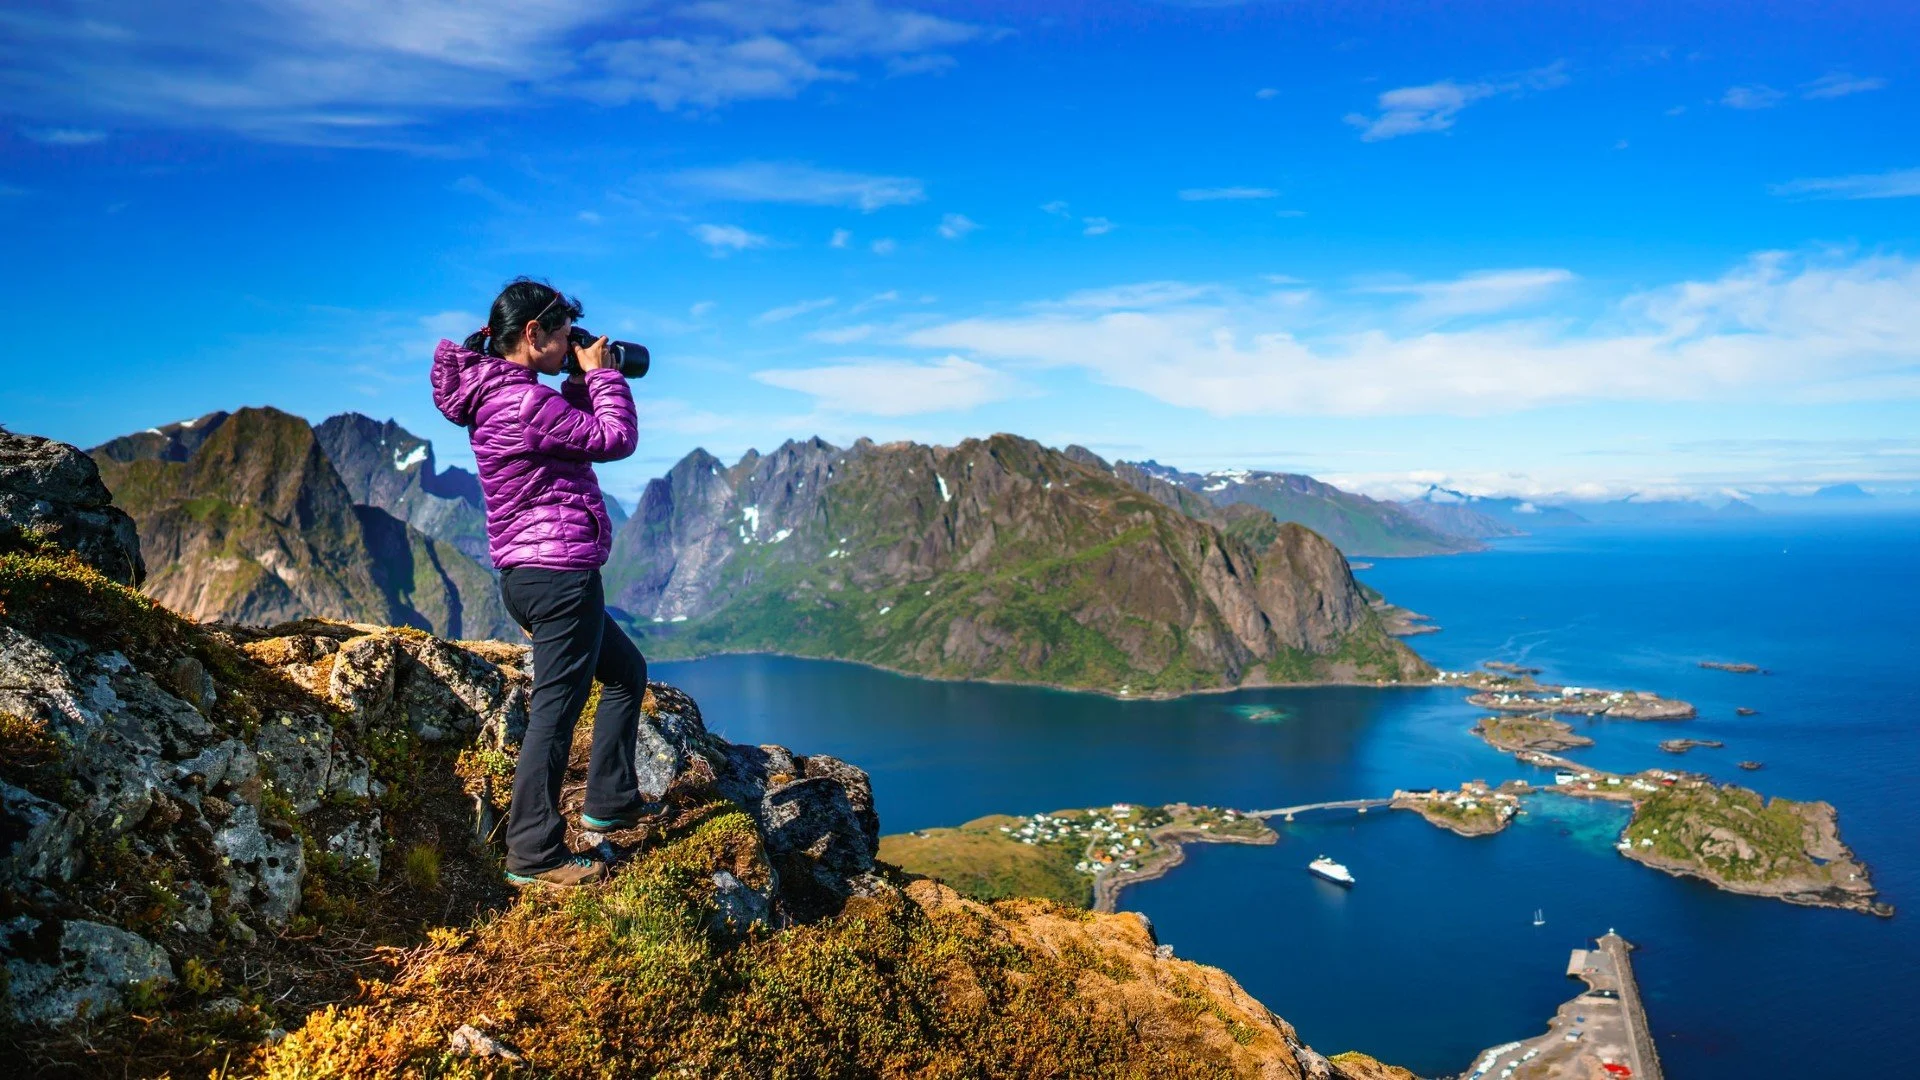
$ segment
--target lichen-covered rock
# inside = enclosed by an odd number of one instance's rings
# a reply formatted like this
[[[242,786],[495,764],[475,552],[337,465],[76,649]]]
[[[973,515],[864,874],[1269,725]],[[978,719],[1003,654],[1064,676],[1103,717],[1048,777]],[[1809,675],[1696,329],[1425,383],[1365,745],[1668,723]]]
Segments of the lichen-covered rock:
[[[0,886],[14,888],[31,881],[63,881],[71,877],[78,864],[76,849],[77,824],[64,807],[6,783],[0,781]]]
[[[139,586],[146,574],[132,517],[112,505],[112,498],[93,459],[71,445],[36,436],[17,434],[0,429],[0,549],[49,543],[76,553],[84,562],[114,581]]]
[[[254,808],[244,803],[235,807],[225,826],[214,836],[214,846],[221,858],[232,905],[249,907],[271,926],[284,925],[298,909],[306,868],[303,846],[296,835],[278,823],[261,823]]]
[[[174,980],[167,951],[137,935],[115,927],[78,919],[61,923],[20,916],[0,925],[0,944],[4,944],[9,993],[17,1017],[31,1023],[64,1023],[82,1016],[101,1016],[121,1011],[126,1006],[126,994],[142,984],[155,990]]]

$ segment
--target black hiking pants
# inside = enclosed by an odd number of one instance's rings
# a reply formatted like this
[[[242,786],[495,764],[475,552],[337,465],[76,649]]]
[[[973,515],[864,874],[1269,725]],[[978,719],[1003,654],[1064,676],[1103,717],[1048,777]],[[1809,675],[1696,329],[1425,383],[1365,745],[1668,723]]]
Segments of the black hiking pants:
[[[597,677],[602,687],[595,721],[583,812],[597,818],[615,818],[640,805],[635,769],[637,725],[647,677],[647,663],[635,645],[605,611],[600,571],[567,571],[511,566],[499,575],[506,611],[531,635],[533,676],[529,721],[516,767],[506,832],[506,868],[513,873],[535,873],[554,868],[570,856],[559,800],[575,727]]]

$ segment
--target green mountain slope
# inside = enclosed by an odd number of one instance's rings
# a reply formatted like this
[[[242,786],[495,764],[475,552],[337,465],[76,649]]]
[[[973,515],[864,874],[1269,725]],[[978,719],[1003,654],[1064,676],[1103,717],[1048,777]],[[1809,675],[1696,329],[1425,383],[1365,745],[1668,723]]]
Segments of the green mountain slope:
[[[314,615],[340,619],[413,625],[453,637],[493,637],[513,633],[488,571],[451,545],[432,538],[376,507],[356,504],[306,421],[271,408],[249,408],[114,439],[92,452],[117,503],[138,525],[142,555],[150,568],[144,589],[163,604],[196,618],[262,624]]]
[[[1337,549],[1307,528],[1241,517],[1230,529],[1170,508],[1092,462],[1007,434],[947,447],[862,441],[844,450],[819,441],[789,442],[765,458],[752,451],[730,469],[698,450],[650,486],[619,536],[607,570],[610,598],[659,658],[753,649],[847,659],[938,677],[1000,679],[1140,694],[1301,681],[1397,679],[1422,676],[1429,668],[1381,627]]]

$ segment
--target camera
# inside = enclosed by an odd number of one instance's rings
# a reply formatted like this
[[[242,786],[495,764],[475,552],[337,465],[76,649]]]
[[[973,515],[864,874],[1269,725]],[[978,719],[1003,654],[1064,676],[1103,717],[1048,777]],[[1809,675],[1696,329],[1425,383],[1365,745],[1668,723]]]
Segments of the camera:
[[[650,351],[643,345],[627,341],[609,340],[606,347],[615,368],[626,379],[637,379],[646,376],[650,366]],[[600,336],[579,327],[573,327],[569,335],[569,352],[564,365],[564,371],[569,375],[581,373],[576,350],[590,345]]]

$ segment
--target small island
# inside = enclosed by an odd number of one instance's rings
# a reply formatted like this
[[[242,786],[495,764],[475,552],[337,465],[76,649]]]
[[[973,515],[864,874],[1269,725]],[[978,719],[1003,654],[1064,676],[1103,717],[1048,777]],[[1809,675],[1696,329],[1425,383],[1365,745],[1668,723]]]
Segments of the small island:
[[[1657,746],[1663,751],[1674,754],[1684,754],[1695,748],[1704,748],[1717,749],[1724,748],[1724,741],[1708,739],[1678,738],[1661,741]]]
[[[1528,670],[1514,665],[1502,665],[1494,671],[1438,671],[1431,680],[1434,684],[1459,686],[1476,691],[1466,699],[1470,704],[1496,712],[1527,715],[1569,715],[1598,716],[1616,719],[1660,721],[1692,719],[1698,712],[1689,702],[1665,698],[1647,691],[1617,690],[1539,683]]]
[[[1750,707],[1740,706],[1735,708],[1736,715],[1745,717],[1748,716],[1753,716],[1758,714],[1758,710]]]
[[[1756,771],[1762,769],[1764,766],[1762,762],[1751,760],[1744,760],[1737,763],[1737,767],[1743,770],[1750,771]]]
[[[1752,663],[1736,662],[1701,661],[1698,666],[1704,669],[1715,670],[1739,674],[1757,674],[1762,675],[1771,674],[1765,669]]]
[[[1574,732],[1571,726],[1565,722],[1545,717],[1519,716],[1489,716],[1478,721],[1470,731],[1497,749],[1510,752],[1531,750],[1549,753],[1593,745],[1592,739]]]
[[[1634,814],[1619,842],[1619,850],[1628,857],[1671,874],[1700,878],[1728,891],[1775,898],[1796,904],[1839,908],[1890,917],[1893,907],[1877,899],[1866,868],[1839,838],[1836,809],[1823,801],[1798,802],[1781,798],[1767,799],[1748,788],[1696,780],[1658,788],[1635,803]]]
[[[937,879],[967,896],[988,901],[1019,896],[1038,896],[1071,906],[1111,912],[1125,885],[1162,876],[1184,860],[1183,845],[1195,842],[1272,844],[1278,836],[1260,819],[1235,810],[1175,803],[1157,807],[1117,803],[1109,807],[1063,810],[1024,816],[990,815],[958,826],[882,836],[879,857],[911,873]]]
[[[1523,782],[1513,782],[1493,790],[1482,780],[1473,780],[1462,784],[1458,790],[1396,791],[1390,804],[1393,809],[1417,812],[1430,823],[1465,837],[1490,835],[1504,830],[1520,809],[1519,794],[1529,789]]]

